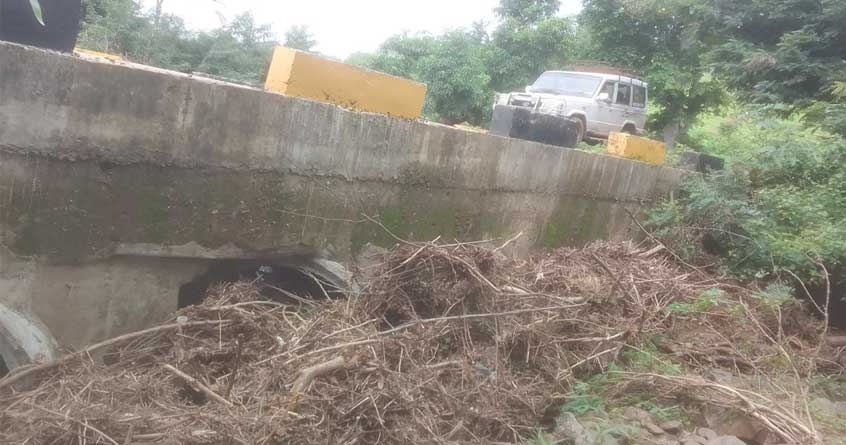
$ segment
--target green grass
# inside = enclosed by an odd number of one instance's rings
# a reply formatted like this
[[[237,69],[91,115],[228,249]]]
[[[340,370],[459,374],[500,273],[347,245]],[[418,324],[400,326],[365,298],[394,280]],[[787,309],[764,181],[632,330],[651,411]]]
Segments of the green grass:
[[[673,314],[685,316],[708,312],[717,307],[720,303],[724,301],[724,292],[719,289],[709,289],[700,295],[694,303],[687,303],[675,302],[667,306],[667,311]]]

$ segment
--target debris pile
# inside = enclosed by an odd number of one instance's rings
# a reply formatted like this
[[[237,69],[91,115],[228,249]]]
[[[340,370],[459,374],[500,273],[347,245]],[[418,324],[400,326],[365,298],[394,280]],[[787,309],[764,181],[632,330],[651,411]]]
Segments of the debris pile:
[[[658,335],[683,339],[692,324],[706,322],[712,315],[720,321],[720,343],[731,344],[741,337],[751,345],[740,352],[728,347],[727,360],[707,364],[754,371],[789,339],[802,350],[817,332],[790,331],[787,312],[779,312],[780,318],[757,318],[753,326],[724,318],[720,308],[730,307],[717,301],[706,318],[684,317],[684,307],[700,304],[703,294],[716,289],[754,313],[761,304],[746,290],[678,265],[658,249],[641,248],[629,243],[599,243],[580,249],[560,249],[525,260],[507,258],[500,249],[472,243],[406,243],[387,253],[357,294],[341,299],[292,306],[264,300],[252,283],[233,283],[212,289],[203,304],[184,309],[163,325],[106,341],[47,365],[20,370],[0,382],[0,441],[18,443],[122,443],[175,441],[181,443],[520,443],[545,424],[550,426],[577,379],[608,370],[612,363],[626,363],[628,351],[644,351]],[[746,403],[760,399],[696,381],[688,387],[699,397],[711,390],[719,391],[719,404],[747,412],[752,410],[782,439],[812,440],[815,433],[791,410]],[[671,385],[673,392],[684,392],[683,376],[670,380],[621,371],[620,391]],[[692,370],[705,359],[689,344],[668,342],[659,344]],[[713,346],[712,338],[706,336],[696,346]],[[809,365],[796,363],[797,372],[807,372]]]

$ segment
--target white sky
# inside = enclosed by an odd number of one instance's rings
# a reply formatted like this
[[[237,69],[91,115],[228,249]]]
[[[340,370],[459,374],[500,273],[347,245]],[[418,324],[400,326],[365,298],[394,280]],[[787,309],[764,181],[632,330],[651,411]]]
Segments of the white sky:
[[[327,55],[343,59],[352,53],[360,51],[373,51],[388,37],[405,31],[414,32],[425,31],[436,35],[449,28],[465,27],[481,19],[490,23],[494,21],[493,9],[498,5],[498,0],[164,0],[164,11],[182,17],[190,29],[207,30],[220,26],[219,12],[229,21],[239,13],[249,10],[254,12],[259,23],[271,23],[280,41],[291,25],[307,25],[318,43],[316,50]],[[578,13],[581,7],[581,0],[562,0],[561,15],[570,15]],[[152,8],[156,0],[141,0],[145,8]]]

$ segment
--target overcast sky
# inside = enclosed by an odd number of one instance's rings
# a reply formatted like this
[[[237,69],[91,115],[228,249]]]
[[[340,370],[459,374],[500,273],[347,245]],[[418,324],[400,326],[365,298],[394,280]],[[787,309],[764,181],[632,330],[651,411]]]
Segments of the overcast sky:
[[[494,22],[493,10],[499,0],[164,0],[164,11],[183,17],[189,28],[205,30],[220,26],[220,12],[227,20],[246,10],[252,10],[260,23],[271,23],[280,40],[290,25],[307,25],[318,42],[317,51],[342,59],[356,51],[372,51],[389,36],[406,31],[414,32],[425,31],[436,34],[446,29],[468,26],[479,19]],[[561,15],[577,14],[580,9],[581,0],[562,0]],[[146,7],[152,8],[156,0],[141,0]]]

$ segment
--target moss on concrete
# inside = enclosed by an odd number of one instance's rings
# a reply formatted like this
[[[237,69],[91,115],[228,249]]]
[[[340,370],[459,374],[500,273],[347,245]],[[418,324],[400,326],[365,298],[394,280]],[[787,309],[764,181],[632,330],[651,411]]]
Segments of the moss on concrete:
[[[539,212],[550,198],[546,195],[522,195],[518,198],[506,192],[452,189],[444,185],[443,171],[417,169],[404,180],[394,184],[349,182],[342,179],[293,176],[270,172],[252,173],[220,169],[187,169],[137,164],[100,169],[95,163],[34,159],[13,155],[7,159],[9,168],[39,176],[37,194],[19,187],[12,194],[12,201],[0,215],[5,229],[14,232],[12,249],[17,253],[74,260],[106,254],[119,243],[178,245],[194,242],[210,249],[230,243],[247,250],[278,249],[302,244],[329,249],[342,259],[357,255],[367,242],[387,248],[398,242],[391,234],[410,240],[473,240],[512,236],[511,227],[538,225]],[[538,243],[549,248],[608,237],[607,219],[614,203],[594,201],[579,197],[561,197],[540,232]],[[361,220],[361,212],[377,216],[383,227]],[[0,181],[0,194],[7,197],[10,189]]]
[[[163,195],[163,191],[154,187],[154,183],[135,189],[135,195],[133,200],[135,203],[136,213],[135,217],[138,223],[142,226],[145,236],[153,240],[166,238],[169,231],[169,202],[166,196]]]
[[[607,238],[609,234],[608,221],[610,214],[610,203],[594,200],[580,199],[572,197],[560,198],[557,205],[544,225],[540,240],[542,246],[550,248],[572,245],[579,245],[594,240]]]

